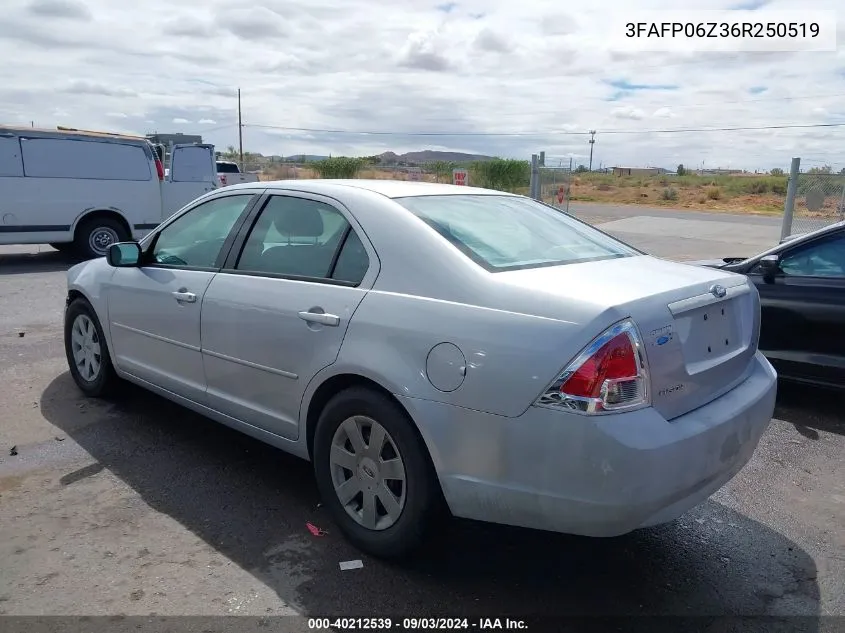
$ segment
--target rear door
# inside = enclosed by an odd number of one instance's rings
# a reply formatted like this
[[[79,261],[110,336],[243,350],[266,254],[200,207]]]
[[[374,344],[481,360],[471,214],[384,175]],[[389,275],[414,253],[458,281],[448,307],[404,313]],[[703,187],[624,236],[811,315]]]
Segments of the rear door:
[[[378,266],[374,250],[346,210],[331,200],[305,194],[270,195],[255,220],[246,222],[223,270],[215,276],[204,295],[201,326],[208,405],[235,418],[290,440],[299,438],[299,410],[305,388],[316,373],[335,361],[352,316],[376,277]]]
[[[204,144],[181,144],[173,146],[171,154],[169,169],[165,180],[162,184],[162,219],[165,219],[197,198],[214,189],[217,185],[216,164],[213,145]]]
[[[779,272],[768,282],[754,269],[748,275],[755,283],[761,296],[762,316],[760,348],[783,375],[823,382],[840,383],[845,379],[845,231],[838,232],[785,250],[781,254]]]

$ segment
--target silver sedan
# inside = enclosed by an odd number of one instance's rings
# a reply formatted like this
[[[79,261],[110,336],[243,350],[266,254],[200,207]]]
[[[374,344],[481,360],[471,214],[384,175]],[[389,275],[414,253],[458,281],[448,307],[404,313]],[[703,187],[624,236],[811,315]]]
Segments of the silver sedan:
[[[81,390],[94,398],[109,395],[119,378],[129,381],[311,462],[326,506],[347,538],[367,553],[385,557],[405,555],[419,546],[441,514],[584,535],[613,536],[674,519],[721,488],[748,462],[773,414],[777,374],[757,349],[760,321],[759,294],[745,276],[653,258],[562,212],[524,197],[476,188],[410,182],[317,180],[237,185],[210,193],[181,210],[140,241],[112,245],[107,256],[69,269],[64,341],[71,374]]]

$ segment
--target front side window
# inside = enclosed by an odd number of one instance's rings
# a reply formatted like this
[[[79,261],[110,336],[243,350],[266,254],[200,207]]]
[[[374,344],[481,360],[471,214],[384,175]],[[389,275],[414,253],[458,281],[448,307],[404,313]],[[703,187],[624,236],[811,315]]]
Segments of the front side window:
[[[788,252],[781,258],[780,267],[783,273],[788,276],[845,278],[845,236],[839,235],[831,238],[827,238],[806,246],[797,248]]]
[[[349,222],[338,210],[327,204],[309,199],[278,195],[272,196],[259,216],[245,243],[243,251],[236,265],[237,270],[249,272],[312,278],[331,278],[336,260],[335,255],[342,246],[350,228]],[[345,274],[355,274],[354,265],[347,265],[344,261]]]
[[[222,197],[203,203],[184,214],[163,229],[155,241],[152,253],[152,262],[172,266],[210,268],[215,267],[223,245],[230,232],[252,198],[252,194]]]
[[[561,212],[529,199],[509,196],[459,194],[409,197],[395,200],[425,222],[470,259],[491,272],[592,261],[640,255],[638,251]]]

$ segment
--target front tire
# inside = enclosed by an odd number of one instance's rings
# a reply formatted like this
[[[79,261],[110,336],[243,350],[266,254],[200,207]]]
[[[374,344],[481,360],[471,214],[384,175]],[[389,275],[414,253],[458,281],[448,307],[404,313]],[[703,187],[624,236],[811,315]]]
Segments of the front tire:
[[[116,387],[117,379],[110,357],[103,331],[95,312],[86,300],[79,298],[72,301],[66,310],[64,332],[65,351],[70,372],[76,384],[85,395],[98,398],[112,395]]]
[[[111,217],[96,217],[82,222],[77,229],[73,245],[77,254],[84,259],[92,259],[105,256],[109,247],[112,244],[128,240],[130,236],[121,222]]]
[[[424,443],[404,410],[392,399],[371,389],[354,386],[335,395],[321,412],[314,438],[314,465],[317,484],[326,507],[348,540],[365,553],[384,558],[397,558],[407,556],[420,548],[441,511],[440,489]]]

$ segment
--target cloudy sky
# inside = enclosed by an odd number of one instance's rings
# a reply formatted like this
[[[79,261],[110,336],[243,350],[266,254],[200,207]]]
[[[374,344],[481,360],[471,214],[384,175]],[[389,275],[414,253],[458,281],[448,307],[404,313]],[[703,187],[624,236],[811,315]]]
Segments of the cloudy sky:
[[[837,51],[787,53],[625,52],[614,48],[606,16],[637,15],[623,0],[565,3],[558,0],[273,0],[184,0],[174,3],[157,0],[5,0],[0,30],[0,56],[5,60],[0,93],[0,123],[64,126],[134,132],[199,132],[218,147],[238,144],[236,88],[242,89],[245,150],[271,154],[328,154],[367,155],[389,150],[446,149],[524,158],[543,149],[549,158],[587,163],[589,130],[597,130],[594,164],[769,168],[788,167],[790,156],[801,156],[805,167],[827,163],[839,168],[845,166],[845,127],[718,132],[658,133],[665,129],[845,123],[845,9],[840,0],[695,0],[682,3],[685,9],[756,9],[762,15],[773,9],[839,9]],[[642,9],[678,9],[678,2],[638,1]]]

